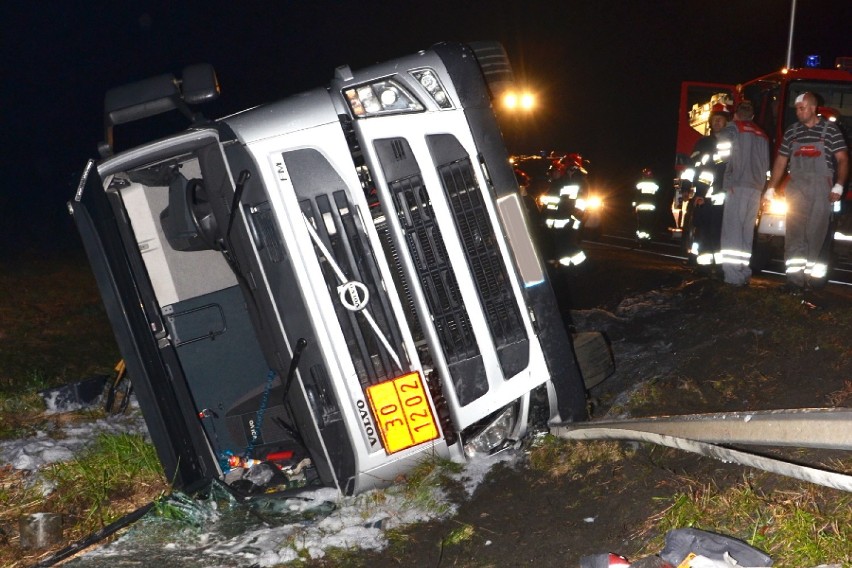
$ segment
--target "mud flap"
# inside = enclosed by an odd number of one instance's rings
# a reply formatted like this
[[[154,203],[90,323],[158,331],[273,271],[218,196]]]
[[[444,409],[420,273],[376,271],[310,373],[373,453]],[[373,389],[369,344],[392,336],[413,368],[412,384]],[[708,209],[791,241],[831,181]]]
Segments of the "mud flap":
[[[573,342],[575,355],[587,390],[599,384],[613,373],[615,369],[614,357],[609,340],[600,332],[582,332],[573,334]]]

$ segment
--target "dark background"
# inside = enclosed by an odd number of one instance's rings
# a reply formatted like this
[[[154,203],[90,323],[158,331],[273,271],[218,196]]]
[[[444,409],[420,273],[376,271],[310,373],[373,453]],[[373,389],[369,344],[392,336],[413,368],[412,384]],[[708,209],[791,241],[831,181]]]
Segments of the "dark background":
[[[613,191],[626,191],[643,167],[652,166],[664,186],[672,173],[679,87],[682,80],[736,83],[779,69],[785,65],[792,0],[744,0],[738,3],[620,0],[495,2],[258,1],[127,2],[13,1],[3,3],[2,52],[3,179],[0,188],[0,235],[3,252],[80,245],[64,204],[73,194],[85,160],[97,156],[96,145],[103,138],[102,95],[110,87],[166,72],[179,73],[186,64],[209,61],[217,70],[223,96],[205,111],[212,118],[326,84],[339,64],[355,68],[413,52],[443,40],[499,40],[506,46],[517,78],[538,94],[539,106],[532,114],[501,117],[509,152],[526,153],[553,149],[579,152],[592,161],[590,169],[597,182]],[[847,0],[797,0],[792,64],[796,66],[809,54],[820,54],[824,65],[831,65],[838,55],[852,55],[852,3]]]

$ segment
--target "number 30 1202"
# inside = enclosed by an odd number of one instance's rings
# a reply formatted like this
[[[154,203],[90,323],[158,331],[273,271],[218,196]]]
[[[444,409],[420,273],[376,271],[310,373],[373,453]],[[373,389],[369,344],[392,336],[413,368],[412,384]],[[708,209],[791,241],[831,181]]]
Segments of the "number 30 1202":
[[[386,450],[390,454],[437,438],[439,434],[419,373],[414,372],[367,388],[367,395]]]

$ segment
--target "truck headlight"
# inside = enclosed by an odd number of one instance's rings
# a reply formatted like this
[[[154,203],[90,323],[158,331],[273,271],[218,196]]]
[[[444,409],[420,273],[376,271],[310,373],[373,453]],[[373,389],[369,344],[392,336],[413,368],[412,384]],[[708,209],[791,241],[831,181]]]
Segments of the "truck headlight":
[[[590,211],[594,211],[599,209],[603,206],[603,202],[601,198],[596,196],[591,196],[585,199],[581,198],[577,200],[576,205],[577,209],[583,211],[587,210]]]
[[[487,455],[499,448],[509,437],[515,424],[516,418],[516,404],[510,404],[501,411],[486,425],[476,434],[471,437],[464,445],[464,449],[465,455],[469,458],[479,455]]]
[[[410,73],[426,90],[439,108],[444,109],[454,108],[452,102],[444,89],[435,73],[432,69],[419,69]]]
[[[385,79],[357,87],[346,89],[344,93],[355,116],[361,118],[391,113],[418,112],[425,110],[422,104],[399,83],[391,79]]]

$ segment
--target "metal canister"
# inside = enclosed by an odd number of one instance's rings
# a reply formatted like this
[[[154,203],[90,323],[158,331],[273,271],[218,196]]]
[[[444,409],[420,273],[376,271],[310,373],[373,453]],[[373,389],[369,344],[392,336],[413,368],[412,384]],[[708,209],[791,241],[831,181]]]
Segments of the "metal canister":
[[[26,549],[42,549],[61,542],[63,530],[62,523],[62,515],[55,513],[40,512],[31,514],[22,515],[19,520],[20,546]]]

